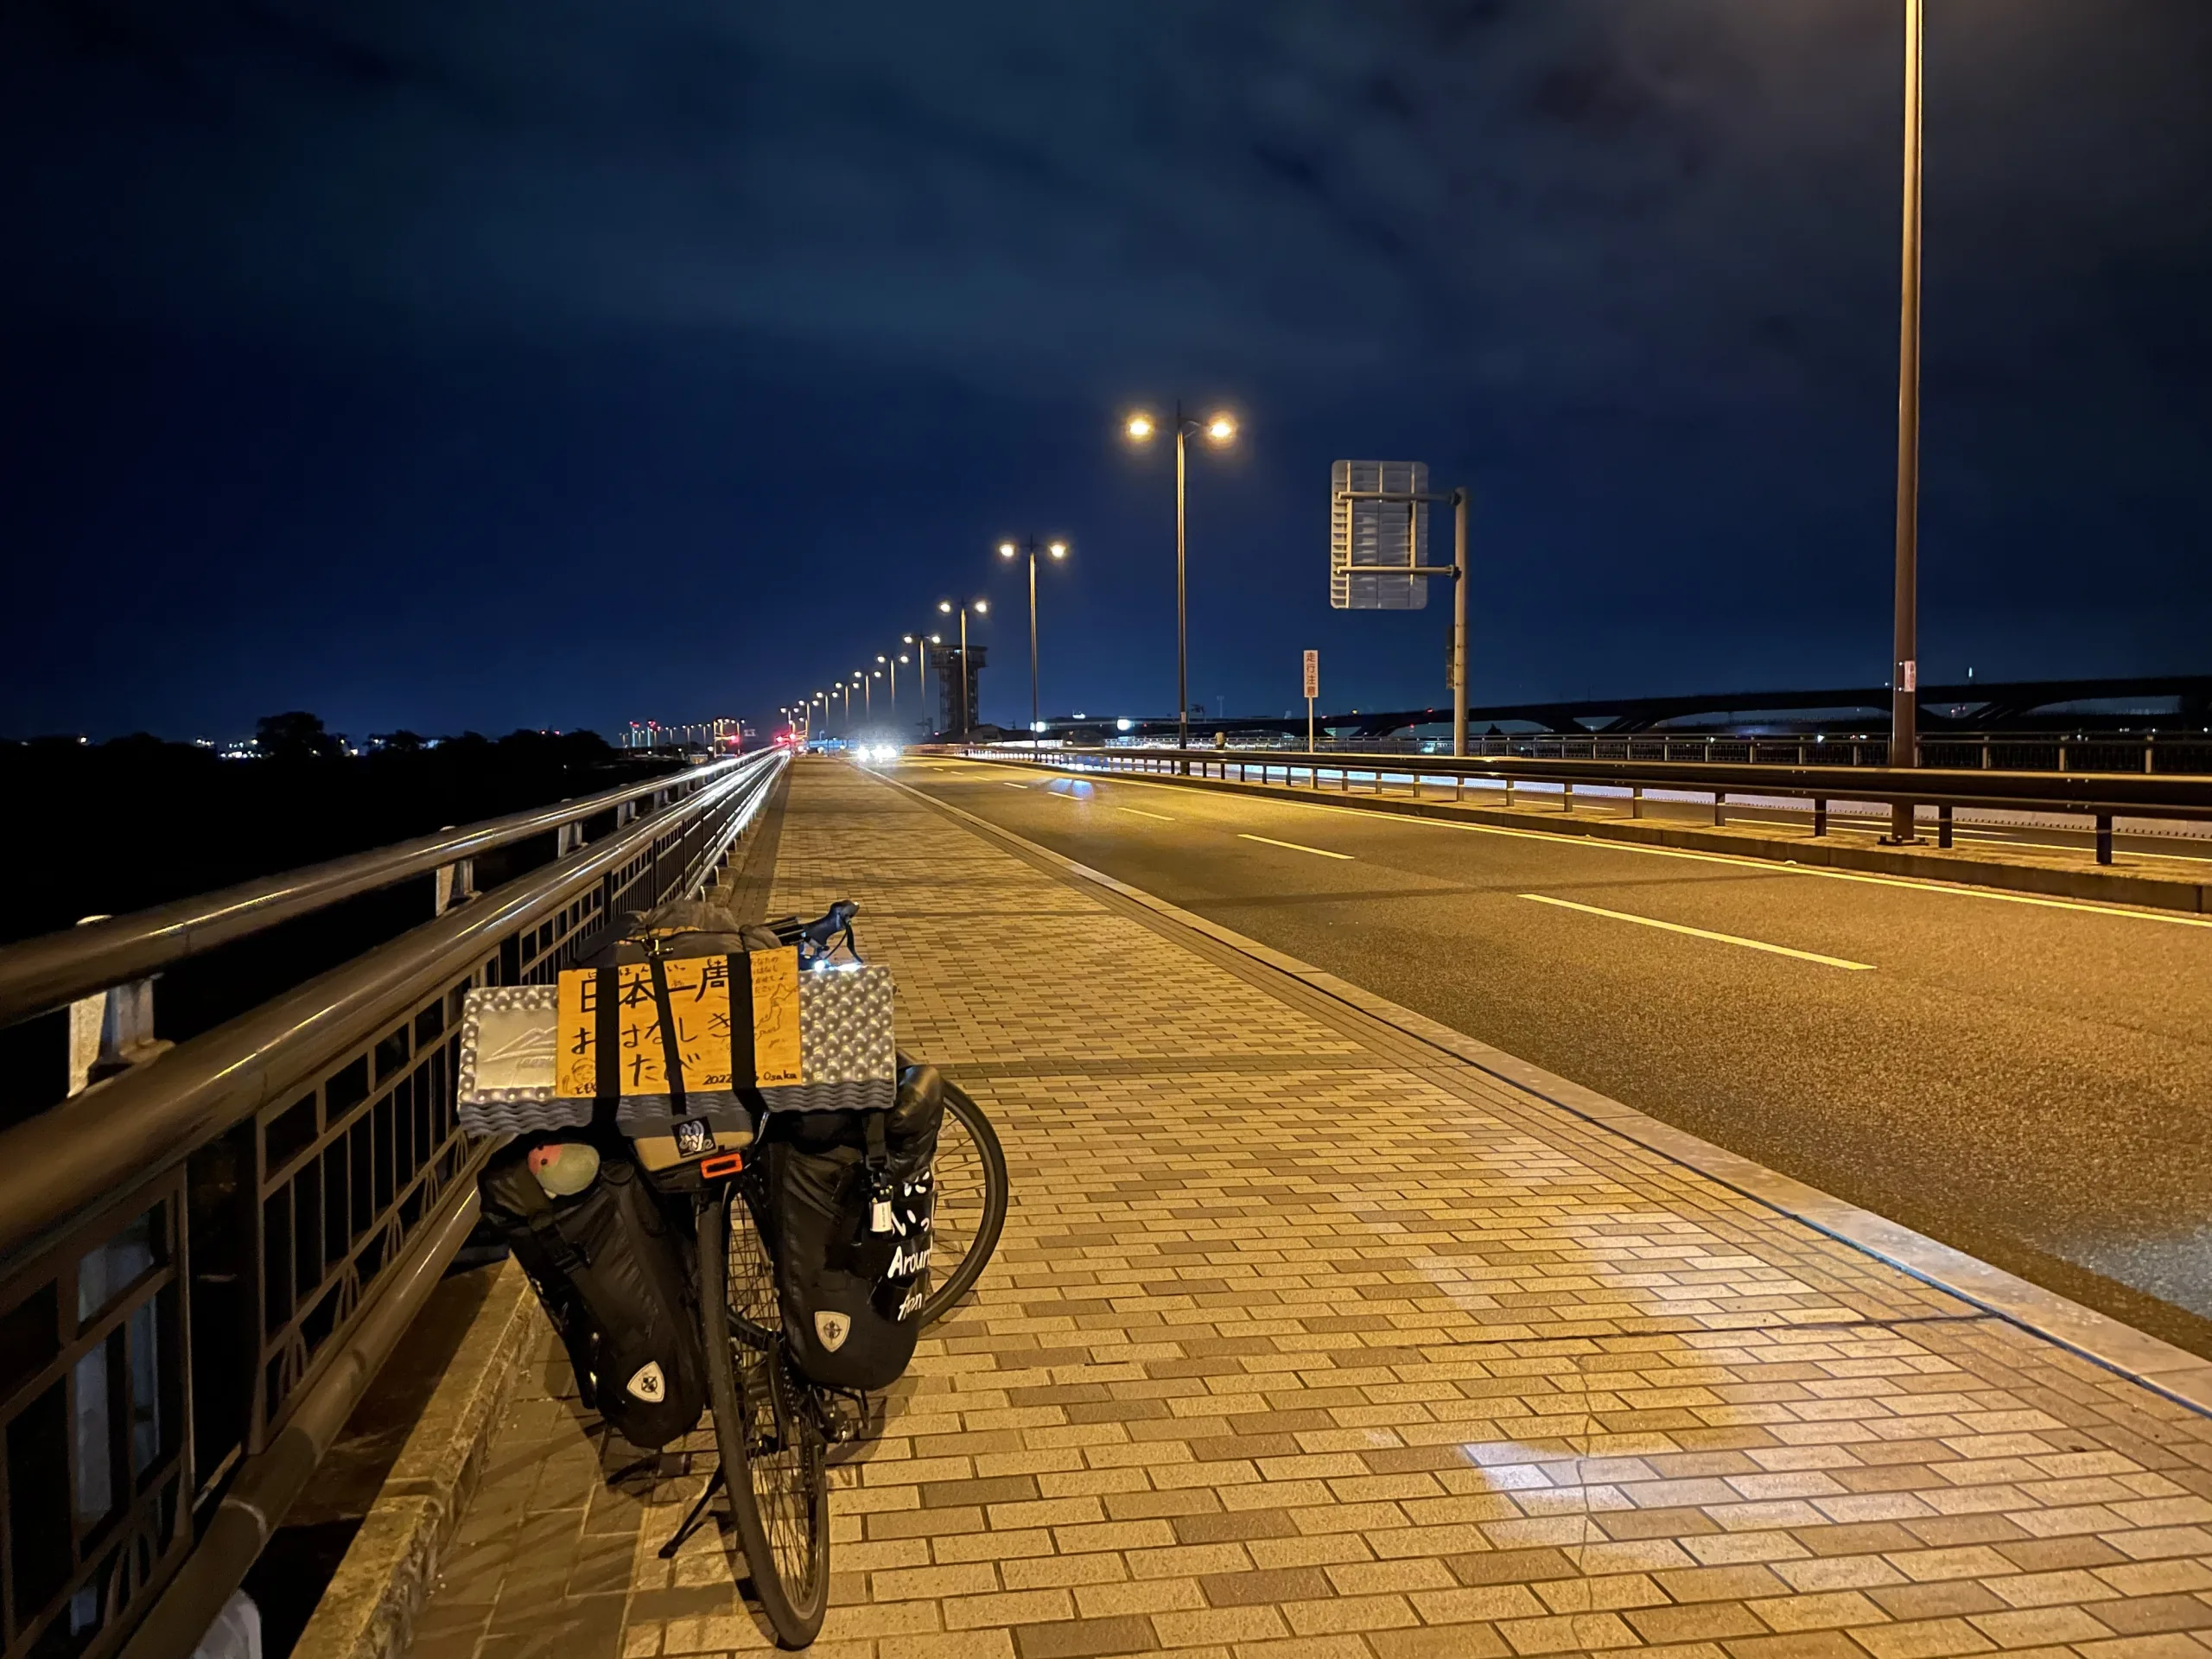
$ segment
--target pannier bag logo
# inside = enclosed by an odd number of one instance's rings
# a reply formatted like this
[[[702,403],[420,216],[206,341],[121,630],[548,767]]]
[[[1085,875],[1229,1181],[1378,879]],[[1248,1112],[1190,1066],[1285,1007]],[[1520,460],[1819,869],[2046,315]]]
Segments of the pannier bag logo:
[[[816,1332],[825,1350],[830,1352],[837,1352],[849,1334],[852,1322],[849,1315],[841,1313],[819,1310],[812,1315]]]
[[[662,1369],[657,1361],[651,1361],[638,1370],[626,1384],[626,1391],[639,1401],[650,1403],[658,1403],[666,1397],[666,1382]]]
[[[920,1273],[928,1266],[931,1253],[930,1239],[925,1236],[902,1244],[895,1250],[885,1276],[893,1279],[908,1278]]]
[[[694,1157],[713,1149],[715,1145],[715,1136],[708,1121],[702,1118],[680,1122],[674,1126],[674,1135],[679,1156],[685,1158]]]

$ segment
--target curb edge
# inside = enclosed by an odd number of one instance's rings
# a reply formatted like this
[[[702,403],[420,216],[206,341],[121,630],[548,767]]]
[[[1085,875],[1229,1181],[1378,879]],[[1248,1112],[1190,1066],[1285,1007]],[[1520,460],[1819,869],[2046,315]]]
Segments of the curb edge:
[[[511,1256],[502,1266],[295,1647],[293,1659],[399,1659],[410,1648],[414,1624],[436,1583],[441,1560],[480,1477],[494,1431],[512,1396],[526,1342],[535,1325],[536,1303],[524,1274]]]
[[[1661,1155],[2193,1411],[2212,1417],[2212,1359],[2205,1359],[1890,1220],[1671,1126],[1287,955],[895,780],[871,774],[917,800],[1077,879],[1090,882],[1268,967],[1453,1058]]]

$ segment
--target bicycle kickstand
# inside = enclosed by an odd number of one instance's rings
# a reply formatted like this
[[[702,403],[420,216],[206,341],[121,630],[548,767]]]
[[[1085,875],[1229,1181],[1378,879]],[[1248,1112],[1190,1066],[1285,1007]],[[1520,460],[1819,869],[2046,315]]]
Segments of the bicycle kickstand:
[[[709,1503],[715,1493],[726,1484],[726,1471],[719,1461],[704,1490],[676,1531],[658,1553],[662,1560],[672,1560],[685,1541],[703,1521]]]

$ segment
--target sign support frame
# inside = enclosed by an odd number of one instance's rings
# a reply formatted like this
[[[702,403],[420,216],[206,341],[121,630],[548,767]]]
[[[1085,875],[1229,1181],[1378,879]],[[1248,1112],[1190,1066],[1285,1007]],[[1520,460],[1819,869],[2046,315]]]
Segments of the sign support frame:
[[[1451,578],[1454,588],[1453,653],[1454,658],[1452,754],[1463,758],[1466,753],[1467,699],[1466,618],[1468,580],[1468,518],[1469,490],[1463,486],[1441,493],[1403,493],[1378,491],[1336,491],[1337,500],[1374,500],[1405,503],[1450,503],[1454,512],[1454,556],[1452,566],[1350,565],[1337,568],[1340,575],[1370,574]]]

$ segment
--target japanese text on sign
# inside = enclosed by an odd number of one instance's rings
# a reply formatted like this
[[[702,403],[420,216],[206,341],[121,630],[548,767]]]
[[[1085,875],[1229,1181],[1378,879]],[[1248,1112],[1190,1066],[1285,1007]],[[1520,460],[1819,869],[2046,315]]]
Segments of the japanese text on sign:
[[[704,957],[663,961],[673,1031],[664,1035],[649,964],[624,964],[616,969],[618,1072],[622,1096],[669,1093],[666,1058],[671,1035],[686,1089],[725,1090],[731,1087],[730,991],[727,958]],[[559,1053],[556,1096],[588,1099],[597,1092],[599,1019],[599,976],[594,969],[563,972],[558,985]]]

